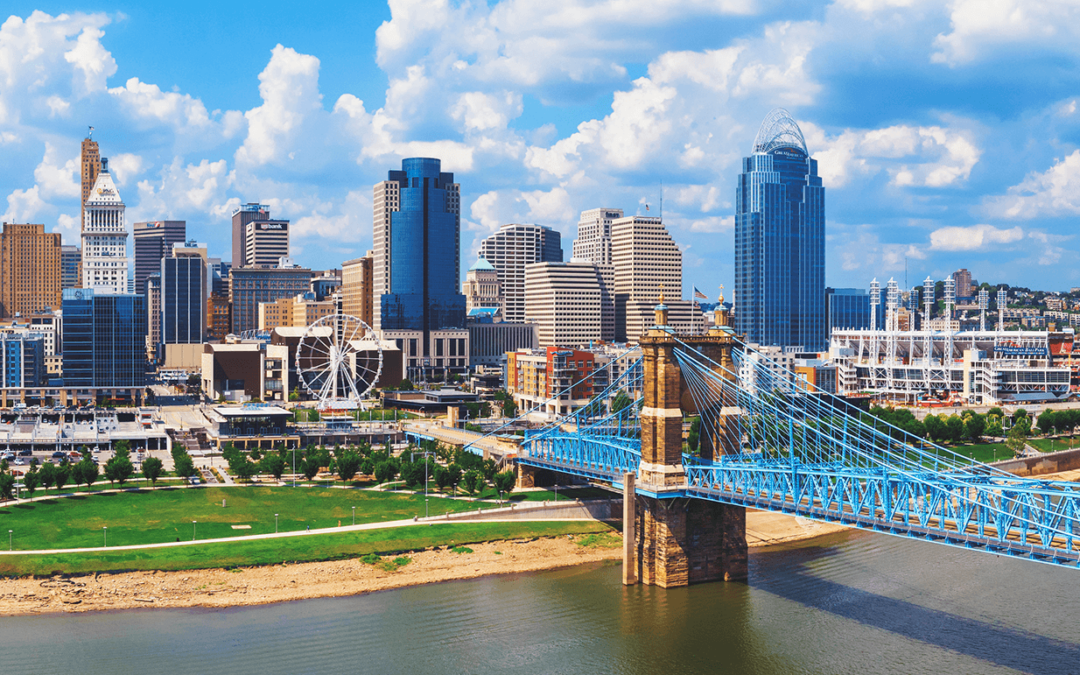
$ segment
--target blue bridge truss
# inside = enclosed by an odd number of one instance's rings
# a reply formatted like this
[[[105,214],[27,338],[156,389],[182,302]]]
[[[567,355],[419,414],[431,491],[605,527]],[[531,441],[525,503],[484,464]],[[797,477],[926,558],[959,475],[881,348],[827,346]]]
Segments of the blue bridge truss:
[[[1069,567],[1080,567],[1080,484],[1020,478],[989,465],[978,463],[877,420],[830,394],[824,393],[745,345],[733,351],[733,366],[728,370],[681,341],[675,351],[685,385],[699,413],[702,439],[708,435],[722,445],[713,461],[684,454],[685,484],[678,489],[652,492],[640,484],[637,491],[659,498],[694,498],[791,514],[866,530]],[[616,410],[611,402],[631,400],[615,393],[641,391],[642,367],[632,367],[589,405],[543,429],[527,432],[517,460],[520,464],[613,483],[620,488],[624,473],[637,471],[641,458],[640,400]]]

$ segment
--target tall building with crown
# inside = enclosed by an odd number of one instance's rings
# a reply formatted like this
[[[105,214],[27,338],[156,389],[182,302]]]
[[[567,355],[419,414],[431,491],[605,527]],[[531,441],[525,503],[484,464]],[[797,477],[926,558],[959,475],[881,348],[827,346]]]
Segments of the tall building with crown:
[[[125,221],[125,206],[119,194],[108,167],[108,158],[102,158],[100,170],[84,206],[84,217],[82,225],[82,288],[94,288],[100,293],[124,294],[128,292],[128,261],[126,256],[127,236]]]
[[[93,127],[91,127],[88,136],[82,141],[80,163],[81,192],[80,211],[80,222],[85,222],[85,203],[89,198],[101,167],[100,153],[98,143],[92,140]]]
[[[787,111],[775,108],[765,119],[755,139],[752,154],[744,158],[737,188],[735,226],[735,331],[745,335],[748,342],[769,346],[797,346],[816,351],[826,349],[827,338],[825,296],[825,192],[817,170],[817,161],[811,158],[801,131]]]

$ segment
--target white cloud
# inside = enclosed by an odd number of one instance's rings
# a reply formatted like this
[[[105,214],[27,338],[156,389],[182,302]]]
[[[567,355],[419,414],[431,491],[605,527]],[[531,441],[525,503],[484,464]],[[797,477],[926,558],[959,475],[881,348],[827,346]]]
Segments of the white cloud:
[[[471,220],[479,224],[479,238],[495,232],[501,225],[512,223],[535,223],[561,230],[564,234],[568,234],[570,223],[576,222],[577,213],[566,187],[558,186],[547,191],[543,190],[524,191],[514,189],[508,190],[490,191],[477,197],[470,206]]]
[[[231,186],[233,179],[227,168],[227,163],[224,159],[211,162],[205,159],[196,164],[186,163],[178,155],[170,164],[162,168],[157,181],[143,180],[138,182],[138,204],[128,209],[128,218],[131,222],[170,217],[191,212],[214,213],[218,205],[227,201],[225,194],[227,188]]]
[[[45,199],[65,198],[70,199],[79,199],[81,192],[79,157],[77,153],[72,157],[66,158],[61,157],[61,151],[50,142],[46,142],[46,146],[44,156],[40,164],[34,169],[34,178],[40,191],[41,196]]]
[[[714,233],[734,232],[734,216],[717,216],[697,219],[690,221],[688,228],[691,232]]]
[[[305,214],[292,222],[291,237],[298,239],[315,238],[308,246],[322,246],[337,247],[343,243],[370,242],[372,237],[370,215],[372,208],[371,194],[359,191],[349,191],[341,203],[327,202],[320,202],[311,206]]]
[[[73,86],[76,96],[86,96],[106,89],[106,79],[117,71],[117,65],[110,53],[101,45],[100,40],[105,34],[98,27],[86,26],[80,33],[73,48],[64,53],[64,59],[76,69]]]
[[[298,149],[295,144],[305,120],[322,110],[318,82],[319,60],[314,56],[302,54],[278,44],[274,48],[268,65],[259,75],[260,84],[259,89],[263,104],[244,113],[248,123],[248,134],[243,145],[236,153],[237,165],[260,165],[291,160]]]
[[[113,175],[118,187],[124,187],[130,183],[144,171],[145,167],[145,161],[141,156],[129,153],[121,153],[112,155],[109,159],[110,171]]]
[[[14,223],[31,223],[39,213],[45,209],[48,205],[41,199],[39,187],[36,185],[31,188],[23,190],[19,189],[14,190],[7,198],[8,207],[6,212],[0,217],[0,221]]]
[[[901,271],[905,268],[906,260],[921,260],[927,257],[925,251],[913,244],[890,243],[882,242],[872,225],[860,225],[853,229],[838,223],[829,227],[838,235],[830,240],[839,243],[829,255],[834,258],[839,257],[841,270],[852,272],[858,271],[870,275]]]
[[[994,216],[1021,219],[1030,219],[1042,216],[1055,216],[1076,214],[1080,213],[1080,150],[1076,150],[1043,173],[1031,173],[1019,184],[1009,188],[1007,194],[985,200],[983,211]]]
[[[897,125],[881,129],[863,130],[845,130],[837,136],[830,137],[814,124],[803,122],[801,126],[812,153],[818,160],[820,174],[826,187],[842,187],[858,175],[873,175],[885,169],[895,186],[948,187],[967,180],[982,154],[971,133],[963,129],[926,126]]]
[[[968,63],[986,55],[1001,51],[1017,44],[1027,44],[1042,51],[1061,51],[1075,55],[1075,45],[1080,33],[1080,4],[1070,0],[1044,0],[1037,2],[1022,0],[953,0],[951,10],[951,32],[939,35],[935,41],[936,52],[931,55],[934,62],[955,66]]]
[[[70,103],[66,101],[58,95],[54,95],[46,99],[46,103],[50,110],[49,117],[67,117],[71,108]]]
[[[107,93],[119,100],[129,116],[155,124],[163,124],[171,127],[177,131],[203,131],[211,125],[211,120],[203,103],[187,94],[172,92],[163,92],[157,85],[143,82],[136,76],[128,79],[124,86],[109,89]]]
[[[505,128],[510,120],[520,115],[523,110],[522,98],[520,94],[507,91],[496,94],[487,94],[483,92],[475,91],[461,94],[451,111],[451,117],[463,123],[464,131],[484,131]]]
[[[993,245],[1014,243],[1022,240],[1024,233],[1020,226],[1008,229],[1000,229],[987,224],[979,224],[966,227],[953,226],[943,227],[932,232],[930,236],[931,249],[941,251],[966,251],[983,250]]]

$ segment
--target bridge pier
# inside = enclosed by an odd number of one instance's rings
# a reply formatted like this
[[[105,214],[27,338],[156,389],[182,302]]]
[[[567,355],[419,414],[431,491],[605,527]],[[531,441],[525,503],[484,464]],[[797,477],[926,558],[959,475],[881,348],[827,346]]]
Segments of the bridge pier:
[[[517,473],[515,489],[532,488],[536,486],[536,475],[539,470],[535,467],[516,463],[516,469]]]
[[[639,340],[644,360],[644,397],[641,419],[642,457],[636,483],[623,483],[633,487],[624,493],[624,522],[628,522],[629,501],[634,503],[634,521],[624,528],[624,536],[634,542],[634,551],[624,550],[624,564],[633,566],[632,574],[624,569],[624,583],[643,583],[668,588],[709,581],[747,579],[747,550],[745,534],[745,508],[714,503],[680,496],[686,488],[686,477],[682,462],[683,440],[683,380],[675,355],[677,344],[673,330],[667,326],[667,311],[662,294],[656,310],[656,325]],[[735,341],[729,333],[716,329],[705,336],[683,338],[686,343],[709,352],[708,356],[721,364],[730,363],[730,350]],[[709,439],[710,454],[737,451],[737,439],[725,428],[718,438]]]

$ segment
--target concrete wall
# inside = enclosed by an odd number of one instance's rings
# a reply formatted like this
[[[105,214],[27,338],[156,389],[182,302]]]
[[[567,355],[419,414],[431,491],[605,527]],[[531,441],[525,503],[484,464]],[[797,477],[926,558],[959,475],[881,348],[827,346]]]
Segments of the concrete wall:
[[[1044,456],[1013,459],[995,463],[993,466],[1018,476],[1036,476],[1050,473],[1080,469],[1080,449],[1045,454]]]

